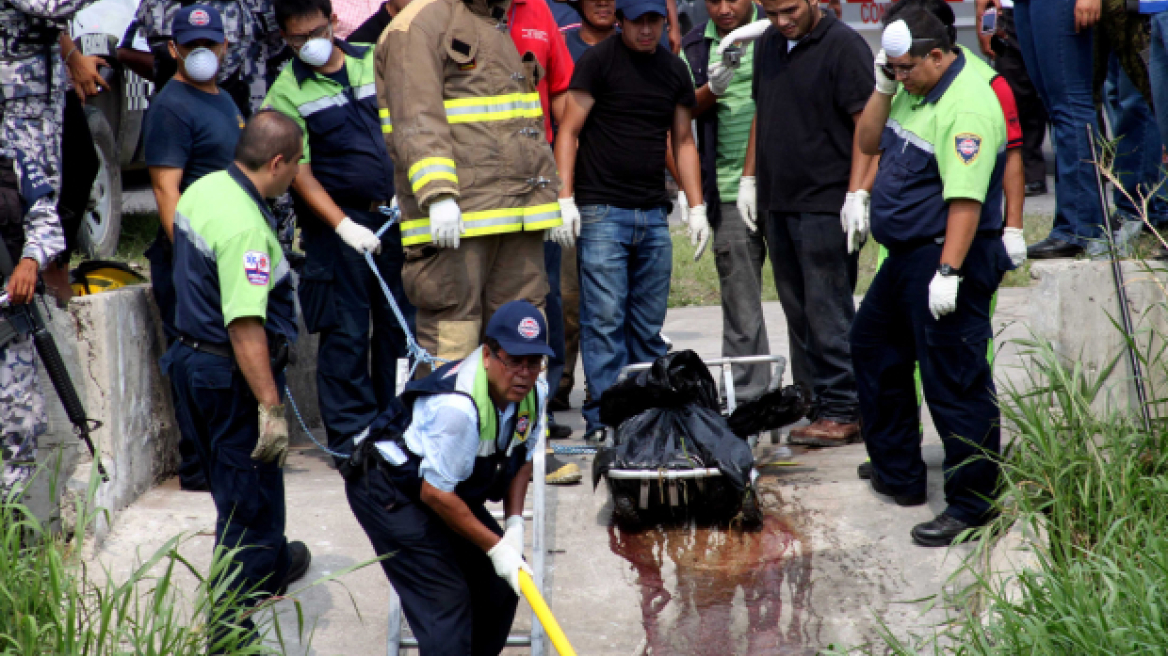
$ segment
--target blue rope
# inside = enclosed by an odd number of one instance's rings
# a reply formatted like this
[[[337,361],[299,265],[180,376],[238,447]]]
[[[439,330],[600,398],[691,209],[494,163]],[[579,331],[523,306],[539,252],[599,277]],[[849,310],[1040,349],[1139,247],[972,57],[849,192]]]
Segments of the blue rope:
[[[559,455],[594,455],[597,451],[599,447],[593,446],[579,446],[557,445],[552,445],[551,448],[553,453]]]

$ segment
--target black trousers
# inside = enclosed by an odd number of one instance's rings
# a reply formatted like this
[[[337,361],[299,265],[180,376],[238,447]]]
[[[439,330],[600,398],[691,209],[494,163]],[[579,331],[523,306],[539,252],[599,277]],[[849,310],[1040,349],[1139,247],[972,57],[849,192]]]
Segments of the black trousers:
[[[383,472],[372,469],[345,484],[351,509],[371,541],[378,556],[393,554],[380,563],[401,600],[404,613],[424,656],[495,656],[503,651],[516,612],[518,597],[507,582],[497,576],[490,560],[482,550],[454,532],[431,510],[422,503],[409,501],[395,489]],[[498,535],[504,532],[482,504],[469,507],[477,518]]]
[[[1042,150],[1047,128],[1048,116],[1042,101],[1026,70],[1017,40],[1012,9],[1004,9],[1001,17],[1007,35],[1005,39],[995,39],[996,49],[995,69],[1007,80],[1015,97],[1019,118],[1023,132],[1023,145],[1022,152],[1026,183],[1046,182],[1046,165]]]
[[[73,90],[67,90],[62,127],[61,183],[57,207],[66,241],[66,249],[57,259],[66,266],[77,248],[78,233],[86,211],[92,187],[100,167],[100,162],[81,101]]]
[[[937,271],[942,246],[931,244],[908,250],[891,250],[875,277],[857,313],[850,335],[865,439],[874,474],[896,494],[925,494],[927,469],[921,455],[920,410],[915,389],[914,368],[919,363],[924,395],[945,449],[943,467],[947,514],[970,524],[980,524],[989,518],[990,502],[997,488],[1000,422],[992,371],[986,356],[992,333],[989,305],[1009,262],[999,237],[977,237],[963,265],[965,275],[958,292],[956,310],[936,321],[928,308],[929,285]]]

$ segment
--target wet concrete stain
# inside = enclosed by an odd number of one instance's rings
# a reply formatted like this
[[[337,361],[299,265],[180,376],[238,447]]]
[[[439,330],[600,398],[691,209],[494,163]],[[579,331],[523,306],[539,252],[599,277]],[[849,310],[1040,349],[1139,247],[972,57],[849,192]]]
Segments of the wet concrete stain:
[[[811,655],[818,653],[818,635],[823,620],[810,607],[813,565],[811,543],[793,517],[769,510],[760,529],[748,532],[717,526],[682,525],[658,526],[630,532],[615,525],[609,527],[610,549],[630,563],[640,585],[642,618],[646,634],[645,648],[639,653],[654,656],[674,655],[721,656],[730,654]]]

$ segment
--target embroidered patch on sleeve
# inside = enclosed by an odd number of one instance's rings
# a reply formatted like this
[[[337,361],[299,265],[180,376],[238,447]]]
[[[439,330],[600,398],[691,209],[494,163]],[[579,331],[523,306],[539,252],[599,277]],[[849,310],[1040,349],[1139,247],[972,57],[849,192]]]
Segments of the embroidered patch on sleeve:
[[[982,139],[979,135],[972,133],[962,133],[955,136],[955,151],[964,164],[969,165],[973,163],[979,157]]]
[[[244,270],[248,281],[251,285],[265,286],[269,283],[271,268],[269,254],[258,251],[247,251],[243,257]]]

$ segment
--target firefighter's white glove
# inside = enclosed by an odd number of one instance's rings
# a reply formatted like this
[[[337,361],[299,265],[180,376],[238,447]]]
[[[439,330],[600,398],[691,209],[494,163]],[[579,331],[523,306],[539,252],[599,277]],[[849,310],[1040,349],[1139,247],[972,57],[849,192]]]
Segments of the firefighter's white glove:
[[[283,404],[267,408],[262,405],[259,406],[259,436],[255,447],[250,457],[254,460],[266,463],[276,462],[278,467],[283,467],[286,460],[289,442],[289,430]]]
[[[707,206],[704,204],[688,208],[687,225],[691,243],[696,248],[694,258],[694,262],[698,261],[705,251],[710,239],[710,227],[707,218]]]
[[[458,248],[463,227],[461,210],[455,198],[445,198],[430,205],[430,228],[432,243],[441,248]]]
[[[959,286],[962,279],[958,276],[943,276],[937,271],[929,286],[929,309],[936,320],[940,320],[941,317],[951,313],[955,310]]]
[[[524,570],[532,574],[531,568],[523,561],[521,553],[512,547],[510,543],[504,538],[487,552],[497,575],[509,583],[517,595],[521,595],[519,580],[519,570]]]
[[[717,61],[709,66],[708,75],[708,85],[711,93],[716,96],[721,96],[725,94],[732,81],[737,68],[724,65],[721,61]]]
[[[502,540],[522,555],[524,548],[524,521],[522,515],[512,515],[506,518],[505,527],[505,531]]]
[[[688,200],[685,192],[679,190],[676,201],[682,224],[688,227],[689,217],[689,209]]]
[[[771,25],[770,20],[759,20],[731,31],[721,42],[717,49],[717,53],[720,58],[724,50],[732,45],[749,43],[754,41],[761,37]]]
[[[562,222],[561,226],[556,227],[546,231],[545,241],[553,241],[557,243],[563,248],[573,248],[580,233],[580,215],[573,197],[558,200],[559,204]]]
[[[841,211],[841,225],[846,237],[848,253],[858,252],[868,237],[869,227],[869,193],[864,190],[859,190],[847,193],[845,203]]]
[[[1006,251],[1015,267],[1021,267],[1027,259],[1027,245],[1024,238],[1022,229],[1016,228],[1006,227],[1003,232],[1002,240]]]
[[[751,234],[757,233],[757,201],[756,178],[751,176],[742,176],[740,180],[739,190],[736,205],[740,216],[742,220],[746,225]]]
[[[349,217],[345,217],[334,229],[344,242],[360,253],[379,253],[381,249],[381,242],[374,232],[355,222]]]
[[[874,64],[875,82],[875,87],[876,91],[882,94],[891,96],[896,94],[898,89],[898,82],[894,79],[890,79],[883,70],[883,66],[887,64],[887,55],[882,48],[875,58]]]

